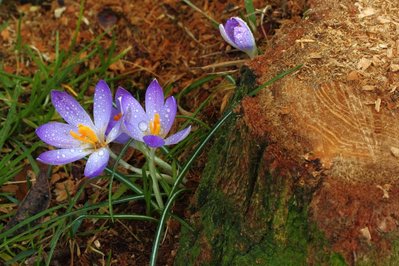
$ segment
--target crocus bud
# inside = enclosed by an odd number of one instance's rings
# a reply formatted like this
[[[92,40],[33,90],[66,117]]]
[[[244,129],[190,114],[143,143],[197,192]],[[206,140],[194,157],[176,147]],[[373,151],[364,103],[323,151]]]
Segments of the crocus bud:
[[[225,41],[234,47],[248,54],[252,58],[257,55],[257,49],[254,37],[249,27],[245,21],[238,17],[233,17],[228,19],[224,26],[221,23],[219,26],[220,32]]]

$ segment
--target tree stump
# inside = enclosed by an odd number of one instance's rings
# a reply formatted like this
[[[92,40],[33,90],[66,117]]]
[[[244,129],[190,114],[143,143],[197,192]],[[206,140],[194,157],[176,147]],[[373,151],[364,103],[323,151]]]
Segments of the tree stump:
[[[308,1],[309,9],[302,19],[287,21],[278,32],[263,55],[250,62],[248,67],[256,74],[258,83],[263,83],[282,71],[300,64],[305,64],[298,72],[275,83],[253,98],[245,97],[234,115],[219,133],[208,156],[208,162],[196,194],[191,221],[195,227],[194,234],[183,228],[175,265],[399,265],[399,92],[399,2],[376,0],[340,1],[314,0]],[[244,72],[241,90],[253,87],[251,72]]]

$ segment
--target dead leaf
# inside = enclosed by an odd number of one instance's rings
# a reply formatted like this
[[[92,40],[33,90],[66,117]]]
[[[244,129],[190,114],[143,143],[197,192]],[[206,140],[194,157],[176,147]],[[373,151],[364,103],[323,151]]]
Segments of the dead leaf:
[[[48,208],[50,201],[50,197],[49,184],[47,176],[45,172],[41,171],[37,179],[35,184],[33,185],[24,199],[20,204],[14,217],[8,222],[4,228],[4,230],[8,230],[22,221]],[[26,229],[23,227],[15,231],[16,234]],[[33,224],[36,224],[40,221],[35,220]],[[32,226],[32,224],[29,225]]]

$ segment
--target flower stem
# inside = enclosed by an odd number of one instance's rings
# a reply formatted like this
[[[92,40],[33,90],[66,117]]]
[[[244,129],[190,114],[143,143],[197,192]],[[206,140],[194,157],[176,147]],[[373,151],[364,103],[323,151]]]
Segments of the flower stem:
[[[131,165],[122,159],[119,159],[118,162],[121,166],[137,174],[142,175],[142,170],[141,168],[137,168]],[[169,184],[173,184],[174,183],[174,179],[169,175],[165,174],[161,174],[157,175],[157,177],[158,179],[162,179],[169,183]],[[118,156],[114,153],[111,151],[109,151],[112,158],[116,160]],[[147,174],[151,174],[148,172],[147,170]]]
[[[171,165],[160,158],[156,156],[154,156],[154,160],[156,164],[162,168],[162,169],[168,173],[172,173],[172,167]],[[130,144],[130,146],[142,152],[147,158],[150,157],[150,152],[147,147],[140,142],[136,141]]]
[[[148,161],[150,174],[152,178],[153,184],[153,191],[157,202],[159,207],[161,210],[164,209],[164,205],[163,202],[159,188],[158,180],[155,165],[155,149],[150,149],[149,156],[148,158],[147,156]]]

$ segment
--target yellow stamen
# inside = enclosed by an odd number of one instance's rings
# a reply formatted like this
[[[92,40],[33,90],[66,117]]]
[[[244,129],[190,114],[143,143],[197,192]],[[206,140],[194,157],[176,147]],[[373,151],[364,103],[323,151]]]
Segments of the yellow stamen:
[[[161,130],[160,117],[161,116],[157,113],[155,113],[154,118],[149,124],[150,129],[150,133],[153,135],[159,135]]]
[[[119,113],[113,117],[114,121],[119,121],[122,116],[122,113]]]
[[[99,141],[99,140],[96,134],[90,127],[80,124],[78,126],[78,133],[75,132],[71,130],[70,133],[71,136],[76,139],[82,142],[91,144],[95,146]]]

